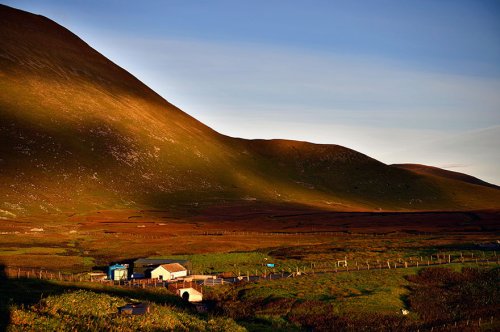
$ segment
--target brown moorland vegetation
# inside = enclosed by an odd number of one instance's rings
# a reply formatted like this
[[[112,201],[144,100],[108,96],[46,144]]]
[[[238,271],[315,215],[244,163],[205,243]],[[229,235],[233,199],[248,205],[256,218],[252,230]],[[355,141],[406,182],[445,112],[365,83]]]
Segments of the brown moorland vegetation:
[[[393,259],[410,255],[417,257],[447,251],[457,253],[482,249],[477,244],[496,242],[499,226],[499,213],[492,211],[463,212],[393,213],[342,213],[278,206],[259,206],[252,212],[252,202],[243,207],[227,206],[212,207],[200,215],[185,215],[163,211],[141,210],[98,211],[84,214],[30,216],[13,220],[3,220],[0,226],[0,253],[2,261],[9,266],[20,266],[70,271],[88,271],[92,266],[107,264],[112,261],[138,257],[252,251],[257,250],[281,260],[302,260],[308,262],[341,259],[346,255],[359,261]]]

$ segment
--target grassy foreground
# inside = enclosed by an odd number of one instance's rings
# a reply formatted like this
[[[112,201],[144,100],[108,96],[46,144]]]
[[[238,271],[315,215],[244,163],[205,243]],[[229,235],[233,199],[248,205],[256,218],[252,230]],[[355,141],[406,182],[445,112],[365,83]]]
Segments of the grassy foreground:
[[[7,331],[24,331],[28,330],[45,331],[154,331],[164,330],[171,331],[244,331],[244,329],[235,323],[232,319],[219,317],[203,319],[187,311],[181,310],[171,305],[152,304],[150,313],[144,316],[125,316],[117,314],[117,308],[126,304],[131,299],[83,290],[79,290],[58,295],[47,297],[35,305],[28,307],[14,307],[11,313],[11,324]]]
[[[317,274],[277,280],[264,280],[205,289],[205,298],[209,305],[209,314],[199,314],[188,304],[164,288],[135,289],[106,286],[101,284],[80,282],[76,283],[47,281],[34,279],[2,279],[0,285],[0,330],[15,331],[94,331],[98,330],[119,331],[329,331],[333,329],[343,331],[379,331],[452,330],[457,327],[467,331],[486,330],[494,331],[500,326],[496,318],[500,310],[500,270],[494,263],[478,265],[451,265],[446,268],[440,267],[361,271]],[[138,301],[151,303],[151,312],[143,316],[126,317],[117,314],[117,308],[127,303]],[[409,315],[402,315],[401,309],[409,309]]]
[[[220,316],[199,315],[188,305],[179,298],[164,288],[159,288],[139,290],[105,286],[99,284],[85,283],[50,282],[34,279],[4,280],[0,286],[1,297],[0,302],[0,330],[13,331],[241,331],[245,330],[232,319]],[[123,316],[117,314],[119,307],[131,302],[150,302],[150,313],[142,316]]]

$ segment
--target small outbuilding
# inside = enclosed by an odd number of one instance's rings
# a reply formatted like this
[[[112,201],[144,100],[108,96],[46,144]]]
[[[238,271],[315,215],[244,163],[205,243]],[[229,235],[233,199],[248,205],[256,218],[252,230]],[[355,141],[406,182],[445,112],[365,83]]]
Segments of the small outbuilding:
[[[115,264],[108,267],[108,279],[111,280],[127,280],[128,278],[128,265],[126,264]]]
[[[92,272],[87,274],[89,275],[91,281],[100,281],[104,280],[109,276],[106,273],[102,272]]]
[[[198,290],[194,288],[190,287],[185,287],[187,288],[181,288],[177,289],[177,294],[184,300],[188,302],[200,302],[203,300],[203,296],[201,292]]]
[[[168,264],[163,264],[159,266],[151,271],[151,279],[168,280],[172,280],[181,277],[187,276],[187,269],[179,263],[172,263]]]
[[[168,290],[174,293],[181,297],[185,301],[194,303],[198,303],[203,301],[203,291],[202,286],[194,282],[189,282],[181,281],[183,282],[178,282],[168,283]]]

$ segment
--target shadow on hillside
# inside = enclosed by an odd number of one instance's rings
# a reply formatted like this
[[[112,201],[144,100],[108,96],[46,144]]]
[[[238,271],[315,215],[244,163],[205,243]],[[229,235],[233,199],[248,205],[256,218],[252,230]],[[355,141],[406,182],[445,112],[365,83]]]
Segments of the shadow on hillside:
[[[10,312],[12,306],[30,306],[36,304],[43,298],[54,295],[59,295],[66,292],[70,292],[78,290],[86,290],[98,293],[102,293],[113,296],[142,301],[146,301],[158,304],[167,304],[181,308],[188,308],[189,304],[185,303],[181,298],[172,294],[161,294],[152,292],[146,289],[136,289],[112,287],[104,287],[95,289],[96,284],[85,283],[77,284],[36,279],[20,278],[9,278],[6,272],[5,265],[0,264],[0,332],[6,331],[9,324],[11,323]]]

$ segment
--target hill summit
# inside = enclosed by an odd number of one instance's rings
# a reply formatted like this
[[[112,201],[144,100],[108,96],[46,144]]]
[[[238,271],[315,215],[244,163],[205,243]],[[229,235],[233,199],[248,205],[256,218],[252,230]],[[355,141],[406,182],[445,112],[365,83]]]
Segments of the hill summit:
[[[0,184],[0,218],[7,218],[22,215],[103,209],[142,208],[168,208],[182,205],[197,206],[245,201],[314,206],[332,210],[459,210],[499,208],[500,190],[479,181],[472,182],[459,176],[444,176],[439,172],[423,172],[410,167],[389,166],[345,147],[284,140],[246,140],[227,137],[211,129],[169,103],[129,73],[100,54],[71,32],[47,18],[0,5]]]

